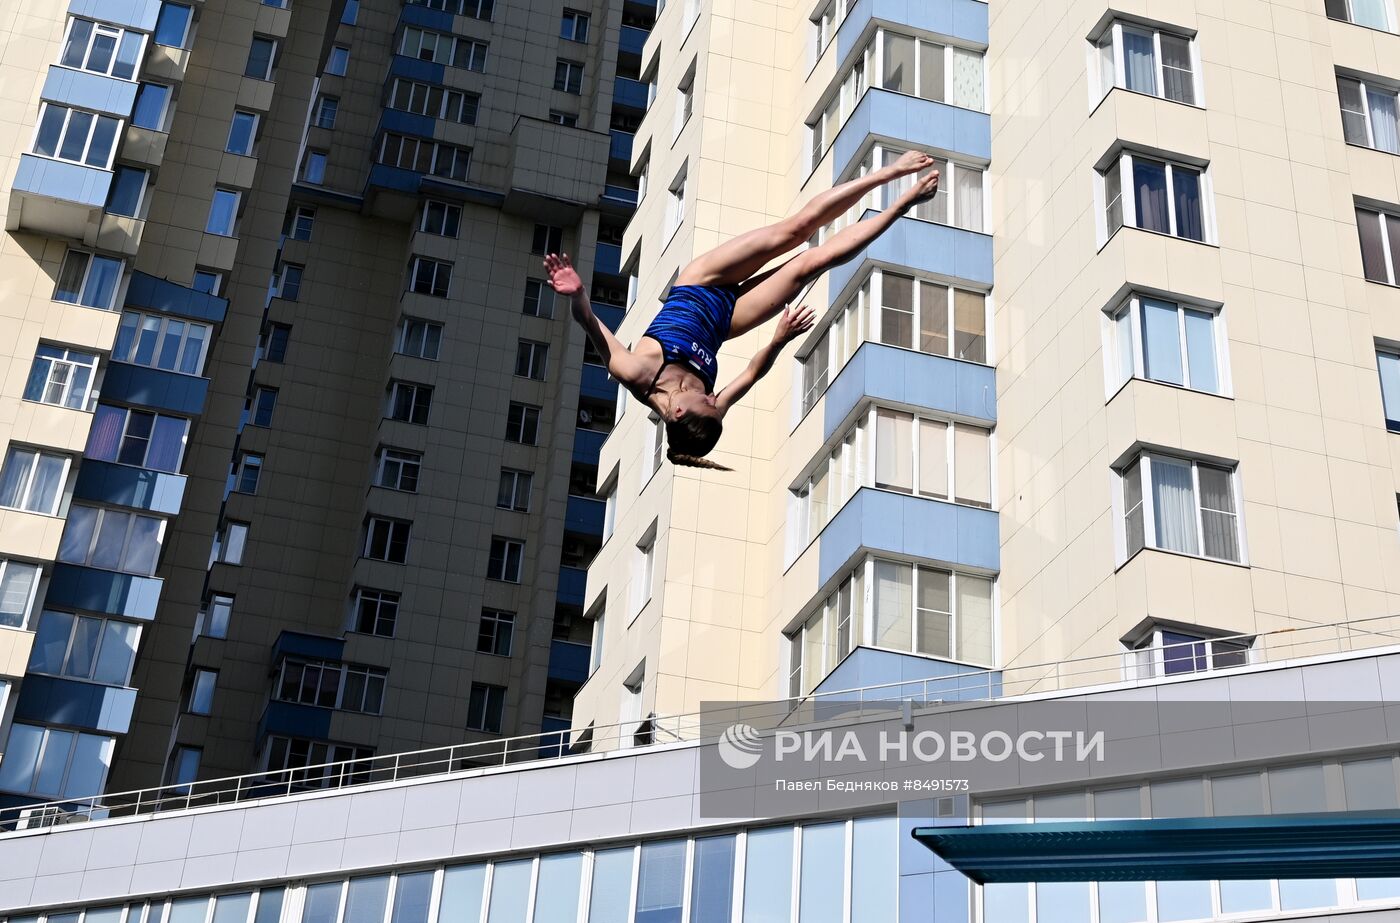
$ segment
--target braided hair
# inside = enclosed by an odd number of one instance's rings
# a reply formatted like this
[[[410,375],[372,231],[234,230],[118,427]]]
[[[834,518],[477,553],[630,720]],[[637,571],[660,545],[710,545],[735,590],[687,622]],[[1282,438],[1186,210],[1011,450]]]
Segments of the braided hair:
[[[666,435],[668,445],[667,458],[674,465],[725,471],[734,470],[709,460],[703,457],[713,450],[721,435],[723,426],[721,420],[717,417],[689,414],[679,421],[667,422]]]

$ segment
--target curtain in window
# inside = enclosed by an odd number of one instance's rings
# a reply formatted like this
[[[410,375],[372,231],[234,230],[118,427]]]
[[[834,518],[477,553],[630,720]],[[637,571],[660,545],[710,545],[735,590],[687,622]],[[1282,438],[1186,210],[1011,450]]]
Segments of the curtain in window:
[[[919,299],[919,350],[927,354],[944,356],[948,355],[948,287],[928,282],[920,282]]]
[[[1178,320],[1178,309],[1175,304],[1142,297],[1141,302],[1144,351],[1145,375],[1151,379],[1179,385],[1184,384]]]
[[[1165,164],[1135,157],[1132,162],[1137,218],[1137,227],[1163,233],[1171,233]]]
[[[941,102],[945,101],[945,67],[944,60],[945,50],[944,46],[928,42],[920,42],[919,47],[920,65],[919,96],[924,99]]]
[[[1166,98],[1189,104],[1195,104],[1190,43],[1188,39],[1163,33],[1160,37],[1163,58],[1164,90]]]
[[[143,575],[154,574],[160,549],[160,544],[163,528],[163,521],[152,517],[136,516],[132,529],[128,547],[125,554],[122,569],[126,572]]]
[[[39,454],[26,509],[51,515],[57,511],[58,501],[65,477],[66,463],[64,457]]]
[[[959,167],[955,172],[955,191],[956,213],[954,224],[960,228],[979,232],[983,230],[983,175],[981,171]]]
[[[152,469],[170,472],[178,472],[186,438],[188,422],[181,418],[164,416],[160,416],[156,418],[145,465]]]
[[[876,487],[907,492],[913,492],[913,415],[880,409],[877,414]]]
[[[103,624],[102,619],[79,617],[74,630],[66,668],[63,672],[69,676],[87,678],[90,674],[96,657]]]
[[[97,528],[97,539],[88,562],[91,566],[111,570],[122,570],[122,554],[132,514],[108,509],[101,512]]]
[[[1196,508],[1190,464],[1154,458],[1151,463],[1156,547],[1192,554],[1198,554]]]
[[[110,621],[106,623],[102,644],[93,673],[93,679],[99,682],[117,685],[125,685],[128,680],[140,633],[140,628],[134,624]]]
[[[0,764],[0,787],[8,791],[21,792],[29,791],[33,780],[33,776],[44,734],[43,728],[20,724],[13,724],[4,752],[5,758]]]
[[[127,413],[125,409],[99,404],[95,412],[85,453],[86,457],[107,461],[114,461],[117,457]]]
[[[1173,185],[1177,236],[1198,241],[1204,241],[1204,218],[1201,191],[1201,174],[1197,171],[1173,166]]]
[[[909,348],[913,346],[914,279],[908,277],[885,273],[882,278],[883,298],[883,309],[881,317],[881,341],[886,344]]]
[[[0,625],[19,627],[23,625],[39,570],[38,566],[9,561],[0,563],[4,566],[0,571]]]
[[[985,507],[991,507],[990,462],[990,434],[988,430],[963,424],[956,424],[954,430],[954,446],[955,496],[958,501]]]
[[[42,616],[36,631],[28,667],[32,671],[50,674],[57,674],[61,671],[65,658],[75,616],[67,613],[45,611]]]
[[[86,561],[99,511],[90,507],[73,505],[70,509],[60,543],[58,559],[65,562],[82,564]]]
[[[994,634],[992,596],[992,582],[984,578],[959,575],[956,579],[956,592],[957,658],[962,661],[989,664],[993,662],[994,648]]]
[[[29,481],[31,471],[38,457],[34,451],[11,449],[6,458],[3,470],[0,474],[0,507],[18,508],[25,499],[25,486]]]
[[[1352,21],[1361,25],[1384,30],[1389,28],[1389,23],[1387,9],[1387,0],[1351,0],[1352,16]]]
[[[875,563],[874,612],[874,639],[877,646],[906,651],[912,650],[912,566],[881,561]]]
[[[640,854],[635,923],[680,923],[684,889],[686,845],[684,841],[663,841],[643,844]]]
[[[955,357],[976,362],[986,362],[986,319],[985,298],[983,294],[959,290],[954,290],[954,316],[955,330],[954,353]]]
[[[1191,388],[1218,394],[1220,389],[1215,351],[1214,315],[1203,311],[1185,310],[1184,317],[1188,364]]]
[[[1367,97],[1369,108],[1374,146],[1378,149],[1394,153],[1400,153],[1400,135],[1397,131],[1397,98],[1394,94],[1368,88]]]
[[[1099,42],[1097,48],[1097,55],[1100,71],[1099,75],[1101,96],[1106,95],[1116,84],[1114,52],[1111,29]]]
[[[1124,52],[1125,83],[1129,90],[1156,95],[1156,72],[1154,53],[1154,42],[1151,34],[1140,33],[1124,28],[1122,31]]]
[[[942,421],[922,420],[919,425],[919,494],[947,500],[949,475],[947,438],[948,424]]]
[[[1363,269],[1365,277],[1369,280],[1383,282],[1389,281],[1385,259],[1381,219],[1379,213],[1357,208],[1356,215],[1363,260]],[[1396,406],[1397,412],[1400,412],[1400,406]]]
[[[1239,533],[1230,471],[1201,464],[1199,471],[1204,551],[1207,555],[1232,561],[1240,560]]]
[[[939,187],[933,199],[916,205],[913,215],[917,218],[942,224],[950,224],[949,202],[951,185],[948,181],[949,165],[946,160],[935,159],[930,169],[936,169],[940,171],[941,178]],[[900,190],[906,189],[913,183],[913,177],[903,177],[901,181],[907,183]],[[893,197],[893,183],[885,187],[890,190]]]
[[[953,48],[952,85],[951,103],[959,107],[981,111],[985,109],[984,96],[984,71],[982,54]]]
[[[884,36],[884,70],[881,84],[884,89],[911,94],[915,91],[915,40],[910,37],[897,35],[886,32]]]
[[[939,657],[953,657],[951,645],[950,573],[922,567],[917,571],[917,619],[916,652]]]

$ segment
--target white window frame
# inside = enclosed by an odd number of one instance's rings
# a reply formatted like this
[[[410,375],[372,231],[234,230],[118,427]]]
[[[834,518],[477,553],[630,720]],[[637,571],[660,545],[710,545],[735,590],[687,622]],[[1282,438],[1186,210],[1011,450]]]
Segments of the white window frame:
[[[591,23],[591,18],[588,13],[567,7],[562,10],[561,23],[561,38],[570,41],[584,43],[588,42]],[[583,35],[579,35],[581,22]]]
[[[391,383],[387,408],[385,414],[386,418],[415,425],[426,425],[426,415],[431,413],[431,409],[434,387],[398,379],[394,379]],[[409,402],[409,412],[407,417],[399,417],[394,415],[398,402],[400,389],[411,389],[412,393]],[[421,424],[413,419],[417,412],[420,402],[427,404],[424,413],[425,419]]]
[[[120,298],[125,280],[125,260],[115,258],[91,251],[69,248],[60,267],[53,300],[62,303],[79,305],[100,310],[113,310]],[[89,304],[83,300],[88,286],[91,281],[94,265],[98,259],[115,262],[117,266],[117,275],[108,304]],[[77,297],[71,301],[58,298],[58,287],[63,282],[69,260],[80,257],[85,260],[81,278],[76,287]]]
[[[1344,139],[1346,143],[1355,145],[1359,143],[1345,138],[1345,117],[1348,112],[1360,116],[1364,125],[1366,139],[1359,145],[1370,149],[1393,154],[1400,154],[1400,149],[1394,150],[1377,146],[1375,136],[1372,116],[1371,95],[1374,93],[1390,97],[1400,110],[1400,92],[1394,85],[1386,83],[1374,77],[1337,73],[1339,104],[1344,124]],[[1340,84],[1344,81],[1356,84],[1361,98],[1361,112],[1348,109],[1341,103]]]
[[[892,163],[908,150],[916,149],[934,158],[941,173],[938,199],[918,205],[907,214],[909,218],[979,234],[991,235],[991,209],[988,178],[989,171],[986,166],[959,162],[939,152],[876,141],[846,179],[852,179],[867,175],[885,162]],[[913,177],[907,176],[868,193],[844,213],[819,229],[816,239],[818,243],[825,241],[838,231],[859,221],[867,210],[883,210],[892,206],[900,194],[912,186]],[[976,174],[979,178],[978,186],[981,205],[974,213],[977,217],[978,227],[963,226],[958,220],[960,199],[958,176],[963,173]],[[934,201],[941,202],[946,213],[945,221],[933,215]]]
[[[204,228],[205,233],[222,237],[237,238],[238,234],[242,204],[242,191],[220,187],[215,187],[210,203],[209,213]],[[233,206],[230,212],[228,224],[222,229],[216,230],[211,227],[215,214],[215,207],[221,196],[232,196]]]
[[[1128,148],[1124,148],[1095,170],[1096,225],[1100,249],[1120,230],[1127,228],[1194,243],[1217,246],[1218,242],[1213,190],[1212,171],[1209,165],[1198,165],[1147,154],[1142,154]],[[1132,193],[1133,162],[1137,159],[1163,164],[1166,168],[1166,190],[1170,230],[1164,232],[1138,226],[1135,197]],[[1199,183],[1202,202],[1202,225],[1204,239],[1199,241],[1178,234],[1174,179],[1177,168],[1199,173]],[[1116,167],[1118,171],[1123,226],[1109,229],[1107,222],[1107,176]]]
[[[211,563],[222,563],[231,566],[241,566],[243,557],[246,552],[248,538],[251,530],[249,523],[230,520],[226,520],[220,527],[211,548]]]
[[[307,206],[297,206],[294,211],[289,226],[288,239],[300,241],[310,241],[314,232],[316,208]],[[302,229],[304,225],[305,231],[303,235]]]
[[[62,344],[39,342],[30,369],[42,361],[49,364],[37,403],[77,410],[90,411],[96,406],[98,392],[95,386],[100,357],[95,353],[90,353]],[[69,402],[74,394],[74,375],[81,369],[88,369],[87,379],[78,402]],[[44,348],[63,351],[63,357],[41,356],[37,350]],[[53,386],[59,389],[59,400],[47,400],[48,393]],[[60,380],[55,381],[55,370],[61,368],[66,370]],[[84,356],[91,361],[79,361],[69,357]]]
[[[4,586],[5,580],[11,567],[32,569],[33,574],[19,623],[15,625],[5,625],[1,622],[2,627],[25,630],[31,621],[34,605],[39,587],[44,575],[41,565],[37,563],[9,558],[0,558],[0,587]]]
[[[250,39],[249,52],[242,74],[243,77],[265,81],[271,81],[276,71],[281,49],[281,42],[277,39],[270,36],[255,33]],[[247,74],[248,67],[252,62],[253,43],[258,41],[266,42],[271,45],[271,52],[268,57],[267,68],[260,74]]]
[[[216,692],[219,671],[202,668],[195,668],[191,677],[191,684],[184,711],[190,715],[210,716],[213,712],[213,705]],[[202,710],[199,706],[199,699],[208,699],[204,702]]]
[[[515,376],[534,381],[545,381],[547,376],[549,352],[549,347],[547,343],[532,340],[520,339],[517,346],[516,362],[514,372]],[[522,375],[521,366],[522,359],[525,364],[525,370]]]
[[[185,330],[180,336],[180,346],[175,359],[175,368],[161,370],[197,377],[202,373],[213,333],[213,326],[186,319],[138,311],[125,310],[118,328],[125,326],[127,316],[136,318],[135,331],[131,339],[130,352],[125,355],[117,355],[114,348],[112,361],[143,367],[162,369],[157,363],[161,351],[159,347],[164,341],[171,324],[183,324]],[[151,352],[152,363],[140,363],[136,361],[137,348],[147,320],[155,320],[157,324],[154,335],[156,345]],[[193,374],[179,371],[191,342],[190,331],[198,328],[204,332],[204,337],[198,344],[198,355]]]
[[[215,592],[210,593],[197,616],[195,631],[196,637],[202,636],[217,639],[226,639],[229,624],[232,620],[236,597],[230,594]],[[216,616],[221,611],[223,616]]]
[[[1400,215],[1394,211],[1371,205],[1357,203],[1355,207],[1357,214],[1358,228],[1361,218],[1361,213],[1365,213],[1368,219],[1374,215],[1380,227],[1379,233],[1387,279],[1372,279],[1362,274],[1366,281],[1395,286],[1400,284],[1400,254],[1396,254],[1391,244],[1392,233],[1400,238],[1400,227],[1393,231],[1389,228],[1391,224],[1400,225]]]
[[[167,473],[177,473],[183,462],[189,439],[192,422],[189,418],[174,414],[164,413],[140,408],[111,405],[99,405],[104,409],[114,410],[122,414],[122,430],[116,445],[116,457],[109,459],[103,459],[95,453],[89,457],[116,464],[163,471],[150,466],[150,454],[156,443],[156,425],[159,420],[172,420],[184,424],[184,431],[180,440],[180,449],[175,471]],[[135,464],[118,461],[126,447],[131,420],[138,415],[151,417],[151,432],[145,438],[146,444],[140,463]]]
[[[577,95],[582,95],[585,67],[583,63],[569,59],[559,58],[556,63],[555,79],[553,85],[554,91]],[[560,80],[561,68],[563,77],[562,84]]]
[[[348,70],[350,55],[350,49],[345,45],[333,45],[327,56],[327,60],[324,70],[327,75],[344,77]]]
[[[668,241],[676,234],[684,223],[687,211],[686,200],[686,193],[688,177],[688,162],[685,162],[669,185],[666,206],[666,223],[663,238]]]
[[[1089,44],[1090,65],[1088,69],[1092,109],[1115,88],[1197,108],[1205,108],[1205,99],[1199,43],[1196,36],[1185,31],[1138,22],[1127,22],[1115,19]],[[1162,37],[1164,33],[1187,42],[1190,53],[1193,101],[1174,100],[1166,95],[1165,61],[1162,50]],[[1125,28],[1140,35],[1150,35],[1153,46],[1154,88],[1152,93],[1132,89],[1127,86],[1123,33]],[[1111,82],[1106,82],[1104,53],[1106,48],[1111,50],[1113,71]]]
[[[147,47],[148,36],[144,33],[99,21],[83,16],[69,16],[62,41],[59,46],[59,59],[56,66],[133,82],[139,75]],[[74,29],[79,21],[90,23],[93,27],[81,54],[82,63],[78,65],[63,64],[63,59]],[[87,66],[91,56],[93,45],[99,34],[114,38],[111,61],[106,69],[98,69]],[[128,77],[119,77],[114,75],[121,48],[128,36],[134,36],[138,43],[133,74]]]
[[[366,520],[365,533],[361,555],[364,559],[402,565],[407,562],[409,545],[412,539],[412,525],[410,521],[382,516],[369,516]],[[374,542],[376,526],[381,526],[387,529],[385,537],[385,557],[374,557],[371,552]],[[402,527],[404,531],[404,560],[400,561],[394,560],[391,555],[391,547],[395,544],[394,538],[397,527]]]
[[[1103,313],[1106,394],[1110,398],[1131,380],[1136,379],[1228,398],[1233,397],[1228,348],[1228,340],[1222,308],[1179,299],[1133,292],[1114,308]],[[1181,384],[1148,377],[1146,370],[1146,344],[1142,328],[1142,301],[1144,297],[1157,302],[1175,305],[1177,310],[1178,346],[1182,362],[1183,380]],[[1185,323],[1186,311],[1212,315],[1212,339],[1219,390],[1213,391],[1196,387],[1191,381]],[[1132,372],[1125,377],[1123,373],[1124,350],[1132,356]],[[1129,342],[1122,342],[1126,333]]]
[[[320,94],[317,100],[314,126],[326,130],[334,130],[338,118],[339,106],[339,97],[327,94]],[[329,119],[326,118],[329,104]]]
[[[27,150],[32,156],[103,170],[110,170],[114,162],[116,151],[122,140],[126,120],[102,113],[56,102],[43,101],[30,144]],[[80,156],[76,160],[60,156],[75,111],[92,117],[84,139]],[[53,154],[42,153],[37,148],[46,113],[52,108],[65,111]],[[89,163],[88,159],[93,151],[92,147],[98,124],[102,118],[116,123],[110,146],[100,163]]]
[[[538,445],[540,426],[542,422],[542,407],[521,402],[512,401],[509,405],[507,419],[507,440],[518,444],[534,446]],[[520,408],[520,424],[518,428],[520,438],[515,438],[512,434],[513,425],[511,421],[511,415],[515,413],[516,408]],[[527,441],[525,437],[530,426],[530,420],[531,410],[534,415],[533,427],[534,431],[533,438]]]
[[[528,277],[525,282],[524,297],[522,304],[522,314],[543,319],[552,319],[554,315],[555,303],[555,291],[543,280]],[[533,300],[536,310],[528,310],[532,302],[531,294],[532,290],[536,291]]]
[[[479,624],[476,652],[496,656],[509,658],[513,652],[517,620],[516,613],[496,608],[488,607],[482,609]],[[492,649],[484,651],[481,647],[481,637],[488,622],[493,626],[490,637]],[[503,651],[496,650],[501,638],[501,626],[506,626],[509,632]]]
[[[327,151],[308,148],[305,152],[298,174],[298,180],[312,185],[324,185],[326,172],[329,164],[329,155]]]
[[[1388,32],[1393,33],[1397,32],[1397,19],[1396,10],[1393,2],[1385,2],[1386,23],[1382,28]],[[1343,0],[1345,6],[1346,18],[1342,21],[1360,26],[1362,28],[1377,28],[1363,23],[1356,22],[1353,0]]]
[[[634,563],[631,569],[634,578],[632,582],[631,616],[634,620],[656,595],[656,562],[658,538],[657,522],[653,521],[635,543]]]
[[[462,207],[456,204],[434,199],[428,199],[424,204],[418,228],[420,232],[456,240],[460,235],[462,215]],[[442,216],[441,227],[434,229],[430,220],[430,209],[434,206],[440,207]],[[451,234],[446,233],[454,215],[456,231]]]
[[[358,587],[352,599],[350,626],[349,630],[378,637],[394,637],[396,629],[399,610],[402,603],[401,595],[395,592],[366,587]],[[374,610],[368,631],[362,624],[361,604],[367,602],[372,603]],[[392,606],[393,612],[392,616],[385,615],[382,610],[387,606]],[[388,632],[377,630],[382,626],[387,625]]]
[[[531,497],[533,490],[533,471],[503,467],[500,473],[500,482],[498,486],[497,508],[528,513],[531,506]],[[505,504],[501,504],[501,497],[507,493],[506,482],[509,481],[509,501]],[[522,499],[522,483],[524,486]]]
[[[487,579],[507,583],[517,584],[521,582],[524,569],[525,540],[493,535],[491,539],[491,552],[488,557]],[[490,558],[495,557],[495,550],[498,543],[502,552],[500,556],[501,568],[499,576],[492,572]],[[512,570],[511,563],[512,551],[516,556],[516,566]]]
[[[3,465],[0,465],[0,478],[7,477],[10,465],[15,462],[16,453],[25,453],[33,455],[33,459],[19,492],[20,500],[19,505],[2,508],[48,516],[57,516],[63,504],[72,470],[72,457],[59,452],[47,451],[42,447],[11,442],[5,452]],[[48,509],[32,509],[29,504],[35,499],[32,495],[35,485],[35,477],[40,461],[45,458],[62,460],[62,473],[58,481],[53,500]]]
[[[1144,451],[1135,456],[1128,464],[1114,470],[1113,510],[1116,566],[1121,567],[1142,551],[1154,551],[1234,565],[1249,566],[1249,555],[1244,517],[1244,499],[1238,462],[1222,462]],[[1196,553],[1161,547],[1156,544],[1155,513],[1152,494],[1151,463],[1154,458],[1166,463],[1189,465],[1191,470],[1193,507],[1196,529]],[[1199,469],[1201,465],[1229,471],[1239,557],[1238,561],[1208,555],[1205,551],[1202,499]],[[1130,554],[1128,548],[1126,494],[1126,482],[1129,470],[1135,467],[1139,468],[1142,492],[1143,548]]]
[[[410,268],[408,289],[410,293],[433,297],[450,298],[453,263],[419,255],[414,255]],[[420,267],[426,267],[431,273],[427,292],[417,288]],[[440,281],[442,290],[438,292]]]
[[[421,481],[423,455],[419,453],[385,446],[380,448],[376,473],[374,482],[376,486],[392,490],[413,493],[417,493],[417,484]],[[405,476],[409,468],[414,469],[414,487],[404,487]]]
[[[129,686],[136,660],[136,652],[142,632],[142,626],[138,623],[87,613],[45,608],[41,613],[38,625],[42,625],[45,614],[71,617],[67,639],[57,672],[49,672],[33,667],[29,667],[29,672],[102,685],[114,685],[96,679],[95,673],[104,649],[113,639],[107,633],[108,625],[116,625],[134,629],[133,644],[122,682],[114,684],[122,687]],[[87,671],[83,675],[67,672],[73,653],[73,643],[81,619],[100,623],[96,635],[96,643],[91,652]]]
[[[264,456],[257,453],[243,452],[240,456],[236,467],[233,488],[234,492],[250,495],[256,495],[260,482],[263,466]],[[250,489],[244,489],[246,477],[251,473],[253,481]]]
[[[29,788],[20,794],[30,794],[60,799],[70,780],[74,757],[78,749],[78,742],[82,737],[107,741],[108,745],[104,754],[106,762],[99,783],[98,792],[92,794],[99,794],[105,786],[110,769],[112,756],[115,744],[115,738],[104,734],[51,727],[23,722],[18,722],[14,724],[32,728],[42,733],[41,743],[30,776]],[[58,790],[51,792],[38,790],[34,787],[38,780],[39,775],[38,768],[43,765],[47,749],[53,736],[59,734],[72,736]]]
[[[1253,636],[1244,637],[1213,632],[1208,629],[1158,623],[1154,622],[1139,637],[1124,641],[1123,660],[1124,679],[1130,681],[1177,676],[1198,675],[1250,664],[1256,662],[1258,653]],[[1179,661],[1168,656],[1170,650],[1194,648],[1200,644],[1200,652],[1183,650],[1182,654],[1189,658],[1203,657],[1206,663],[1203,668],[1168,672],[1166,668],[1168,660]],[[1243,663],[1216,666],[1217,656],[1243,655]],[[1192,637],[1193,641],[1167,643],[1164,637],[1165,632]]]
[[[229,131],[226,141],[225,152],[243,156],[255,156],[258,134],[261,124],[261,117],[258,113],[236,108],[230,121]],[[240,117],[246,117],[252,120],[248,132],[248,140],[246,150],[236,150],[232,145],[235,127]]]
[[[443,324],[411,316],[403,316],[399,323],[396,340],[395,353],[431,361],[439,361],[443,331]],[[413,349],[411,341],[416,327],[422,330],[422,350]],[[429,350],[429,336],[435,329],[437,340],[435,349]]]
[[[602,541],[605,545],[615,532],[618,501],[618,487],[619,483],[618,468],[614,467],[606,482],[599,492],[604,498],[605,509],[604,514]]]
[[[677,90],[675,117],[672,136],[677,139],[691,119],[694,107],[694,94],[696,75],[696,61],[692,60],[688,70],[678,83]]]
[[[132,537],[138,522],[144,520],[158,523],[155,539],[155,553],[151,571],[147,573],[122,570],[115,570],[111,572],[147,577],[153,576],[159,566],[168,520],[135,511],[114,509],[85,503],[74,506],[89,509],[96,512],[87,548],[80,560],[57,558],[61,562],[103,570],[92,563],[93,556],[103,535],[103,522],[109,513],[128,516],[126,528],[117,557],[119,562],[125,562],[132,545]],[[72,514],[70,509],[69,520],[71,524]]]

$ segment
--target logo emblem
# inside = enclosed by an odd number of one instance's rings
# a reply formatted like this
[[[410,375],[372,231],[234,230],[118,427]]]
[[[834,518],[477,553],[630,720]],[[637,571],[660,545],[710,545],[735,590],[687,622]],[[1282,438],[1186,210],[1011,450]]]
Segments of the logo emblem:
[[[750,725],[739,723],[732,725],[725,730],[719,739],[717,747],[720,758],[730,769],[743,770],[751,768],[761,759],[763,748],[762,738],[758,731]]]

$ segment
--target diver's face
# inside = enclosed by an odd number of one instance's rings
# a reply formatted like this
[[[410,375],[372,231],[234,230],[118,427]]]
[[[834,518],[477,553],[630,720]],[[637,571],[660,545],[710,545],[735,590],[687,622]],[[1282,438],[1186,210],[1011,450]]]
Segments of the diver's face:
[[[686,390],[675,393],[671,398],[670,407],[670,422],[679,422],[690,416],[704,416],[718,418],[719,414],[715,396],[695,391]]]

